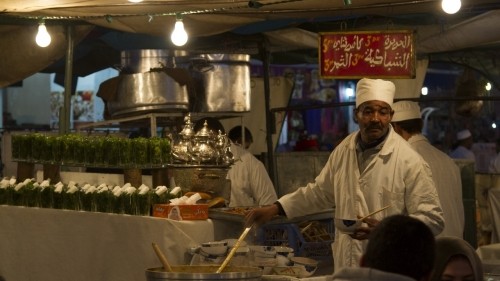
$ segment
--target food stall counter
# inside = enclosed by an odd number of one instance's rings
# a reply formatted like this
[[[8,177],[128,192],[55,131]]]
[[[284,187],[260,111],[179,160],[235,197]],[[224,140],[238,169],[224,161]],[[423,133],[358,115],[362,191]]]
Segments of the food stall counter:
[[[34,208],[0,205],[0,275],[7,280],[26,281],[30,280],[45,281],[69,280],[76,281],[82,280],[105,281],[115,280],[128,281],[145,280],[145,269],[162,265],[156,256],[152,247],[152,241],[158,244],[172,265],[188,263],[190,258],[186,253],[187,249],[194,247],[202,243],[214,240],[213,220],[181,221],[151,217],[51,209]]]

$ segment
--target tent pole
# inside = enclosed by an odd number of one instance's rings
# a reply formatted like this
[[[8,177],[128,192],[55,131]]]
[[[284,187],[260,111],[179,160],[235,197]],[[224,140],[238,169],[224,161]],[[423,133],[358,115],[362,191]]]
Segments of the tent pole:
[[[68,25],[66,29],[67,31],[67,40],[66,61],[65,66],[64,97],[64,104],[60,113],[60,119],[59,134],[66,134],[70,132],[70,119],[72,88],[72,81],[73,73],[72,75],[73,65],[74,39],[74,29],[73,25]]]
[[[268,173],[276,189],[277,185],[275,169],[274,150],[273,144],[272,135],[275,131],[274,116],[270,109],[270,54],[266,47],[266,43],[260,43],[259,46],[259,50],[261,57],[263,61],[264,87],[266,119],[266,131],[267,153],[267,164]],[[276,190],[278,194],[280,190]]]

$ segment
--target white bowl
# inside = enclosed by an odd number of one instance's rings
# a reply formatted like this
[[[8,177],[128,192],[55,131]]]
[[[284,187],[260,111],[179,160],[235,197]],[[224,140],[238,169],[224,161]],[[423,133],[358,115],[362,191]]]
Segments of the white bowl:
[[[284,256],[289,258],[293,256],[294,254],[294,249],[290,247],[282,246],[274,246],[277,256],[278,255]]]
[[[221,241],[225,242],[223,241],[227,242],[228,247],[233,247],[236,243],[238,239],[225,239]],[[243,246],[247,246],[247,245],[246,241],[241,241],[239,246],[241,247]]]
[[[292,261],[292,265],[301,267],[303,269],[299,277],[304,278],[304,277],[308,277],[314,274],[318,266],[318,261],[315,260],[310,258],[304,257],[293,257],[289,259]]]
[[[228,249],[227,242],[225,241],[215,241],[211,242],[206,242],[201,244],[201,251],[211,256],[222,256],[226,254]]]
[[[297,266],[274,266],[273,269],[274,274],[279,275],[290,276],[294,277],[298,277],[302,274],[303,270],[301,267]]]
[[[250,249],[253,254],[254,257],[269,258],[273,258],[276,256],[276,252],[275,247],[271,246],[260,246],[252,245],[254,246],[249,246]]]
[[[346,234],[350,234],[354,233],[355,230],[361,226],[362,222],[361,220],[357,219],[347,219],[335,218],[334,223],[335,223],[335,227],[341,232]]]

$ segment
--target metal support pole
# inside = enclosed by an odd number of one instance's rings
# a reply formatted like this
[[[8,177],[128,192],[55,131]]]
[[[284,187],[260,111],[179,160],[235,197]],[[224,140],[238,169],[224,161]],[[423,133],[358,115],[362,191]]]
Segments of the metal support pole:
[[[266,130],[267,152],[268,173],[276,189],[277,188],[277,184],[275,168],[274,149],[273,144],[272,135],[275,131],[274,115],[270,110],[270,54],[266,47],[264,42],[264,44],[260,44],[260,54],[263,61],[264,87],[266,119]],[[276,191],[279,193],[279,190]]]
[[[72,77],[73,63],[74,41],[74,28],[72,25],[68,25],[66,29],[67,33],[67,48],[66,53],[65,74],[64,89],[65,87],[64,96],[64,104],[61,110],[60,115],[60,119],[59,134],[65,134],[70,132],[70,128],[71,122],[70,118],[71,108],[72,84]]]

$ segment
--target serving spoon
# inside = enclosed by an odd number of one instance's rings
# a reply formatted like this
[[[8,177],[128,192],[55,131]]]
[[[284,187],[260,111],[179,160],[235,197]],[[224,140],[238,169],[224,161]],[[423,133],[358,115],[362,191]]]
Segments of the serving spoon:
[[[221,273],[227,265],[236,252],[241,243],[245,238],[250,230],[253,226],[253,224],[248,227],[245,228],[245,229],[234,245],[229,253],[226,258],[216,272],[217,273]]]
[[[152,245],[155,252],[162,264],[165,271],[170,272],[172,272],[173,271],[166,257],[162,252],[157,244],[153,242]]]

